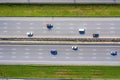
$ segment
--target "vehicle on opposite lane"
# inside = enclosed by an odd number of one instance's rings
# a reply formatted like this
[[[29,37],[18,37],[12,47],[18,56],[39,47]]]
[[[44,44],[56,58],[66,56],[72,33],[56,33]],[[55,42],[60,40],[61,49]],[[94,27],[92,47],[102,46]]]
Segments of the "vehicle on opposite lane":
[[[34,36],[33,35],[33,32],[27,32],[27,36],[30,37]]]

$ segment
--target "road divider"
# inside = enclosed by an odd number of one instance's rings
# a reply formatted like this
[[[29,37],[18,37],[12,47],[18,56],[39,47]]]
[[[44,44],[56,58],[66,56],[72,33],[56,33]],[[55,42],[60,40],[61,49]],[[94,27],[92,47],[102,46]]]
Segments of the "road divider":
[[[38,41],[38,42],[42,42],[42,41],[46,42],[50,42],[48,41],[52,42],[50,41],[57,42],[55,41],[60,42],[65,42],[70,43],[68,42],[72,43],[76,42],[74,43],[79,42],[103,42],[101,43],[106,42],[111,42],[109,43],[114,42],[112,43],[117,42],[117,43],[120,42],[120,38],[0,38],[0,41],[33,41],[34,43]]]
[[[120,3],[120,1],[118,0],[0,0],[0,3],[40,3],[45,4],[43,3],[52,4],[59,4],[57,3],[61,4],[66,3],[70,4],[68,3],[73,4],[80,4],[78,3],[83,4],[87,4],[85,3],[90,4],[96,4],[96,3],[100,4],[103,3],[101,4],[105,3],[109,4],[110,3],[117,4],[115,3]]]

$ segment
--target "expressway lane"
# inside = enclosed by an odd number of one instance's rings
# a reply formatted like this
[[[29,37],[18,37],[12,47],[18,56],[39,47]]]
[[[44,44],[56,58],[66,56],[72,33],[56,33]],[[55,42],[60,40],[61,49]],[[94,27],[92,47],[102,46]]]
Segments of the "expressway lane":
[[[54,64],[55,61],[57,65],[58,64],[65,64],[63,63],[69,64],[73,64],[77,62],[77,64],[81,64],[81,62],[87,63],[87,64],[92,62],[92,64],[104,64],[104,62],[109,62],[110,64],[117,63],[118,66],[120,63],[120,54],[119,56],[120,50],[120,45],[0,45],[0,64],[5,63],[9,64],[13,63],[12,64],[16,63],[16,64],[20,62],[20,63],[24,64],[25,63],[32,63],[33,61],[33,64],[41,64],[45,62],[47,64]],[[52,55],[50,52],[51,49],[56,49],[58,53],[57,55]],[[109,53],[111,53],[111,51],[117,51],[118,53],[118,55],[117,56],[113,56]],[[78,50],[76,51],[72,50],[72,46],[78,46]]]
[[[28,32],[33,32],[34,34],[33,38],[67,38],[65,37],[72,38],[92,38],[92,34],[95,33],[101,34],[100,35],[100,37],[103,38],[120,38],[120,18],[112,17],[114,18],[96,18],[88,17],[90,18],[76,17],[0,17],[0,37],[3,38],[9,37],[10,38],[14,37],[21,38],[27,38],[29,37],[25,34]],[[80,29],[84,29],[86,30],[85,35],[80,35],[78,31]],[[52,30],[48,30],[46,26],[46,24],[53,24],[53,28]]]

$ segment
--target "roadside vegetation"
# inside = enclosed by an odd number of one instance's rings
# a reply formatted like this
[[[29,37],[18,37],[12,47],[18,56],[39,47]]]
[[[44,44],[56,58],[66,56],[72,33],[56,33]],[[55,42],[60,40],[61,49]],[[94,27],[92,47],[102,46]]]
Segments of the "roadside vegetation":
[[[0,4],[0,16],[120,16],[120,4]]]
[[[54,65],[48,66],[50,65],[0,65],[0,76],[1,78],[6,76],[8,78],[120,78],[120,66],[69,66],[71,65],[66,66],[62,66],[58,65],[59,66]]]

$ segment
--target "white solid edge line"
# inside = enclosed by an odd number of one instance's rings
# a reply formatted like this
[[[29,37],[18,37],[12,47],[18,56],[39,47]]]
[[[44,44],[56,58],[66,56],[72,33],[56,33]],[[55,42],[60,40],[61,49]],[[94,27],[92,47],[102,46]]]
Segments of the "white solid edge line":
[[[20,61],[12,60],[0,60],[0,64],[67,64],[65,65],[69,64],[82,65],[82,64],[85,65],[120,65],[120,62],[118,61],[26,61],[18,60]]]
[[[0,20],[3,20],[1,21],[6,20],[14,20],[27,21],[47,21],[45,20],[50,21],[79,21],[77,20],[82,21],[120,21],[120,20],[119,16],[118,18],[114,17],[110,18],[112,17],[104,18],[106,17],[95,17],[97,18],[93,17],[87,17],[89,18],[83,17],[85,18],[81,17],[0,17]]]

